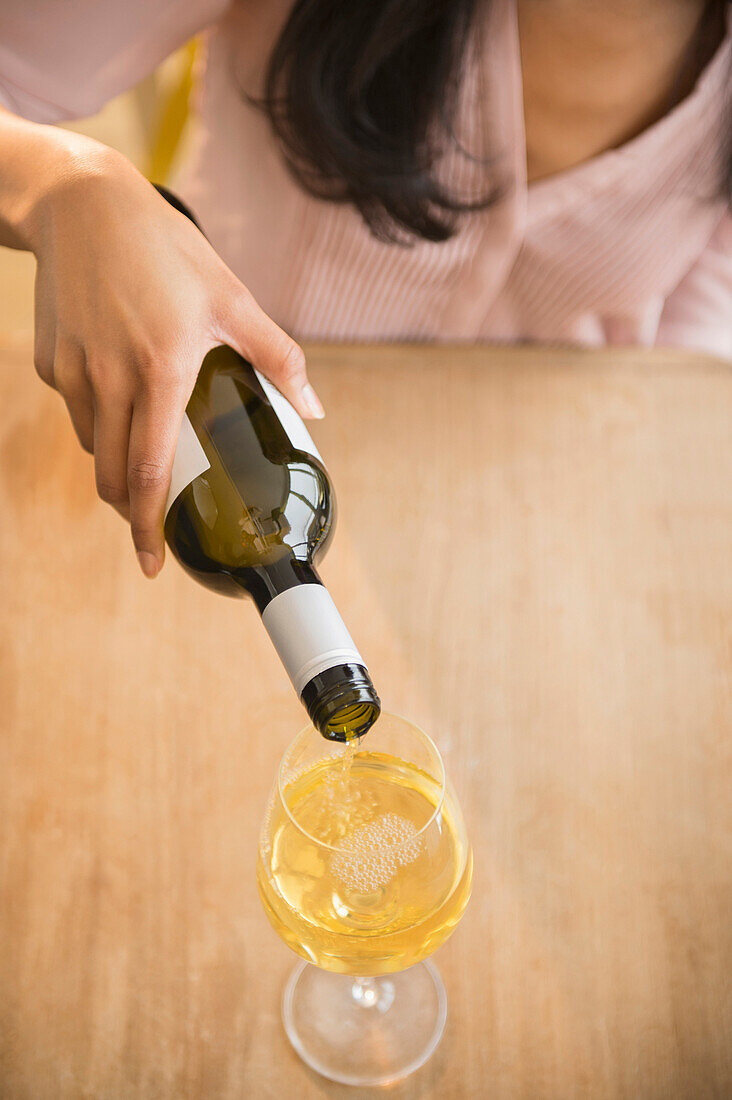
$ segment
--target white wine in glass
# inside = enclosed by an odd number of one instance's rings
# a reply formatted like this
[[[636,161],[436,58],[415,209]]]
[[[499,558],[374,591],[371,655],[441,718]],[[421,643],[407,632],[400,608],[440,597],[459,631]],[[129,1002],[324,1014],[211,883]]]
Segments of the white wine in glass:
[[[421,1065],[434,1050],[444,1027],[446,1002],[443,985],[433,965],[422,961],[446,940],[462,916],[471,891],[472,857],[459,807],[435,745],[414,725],[393,715],[383,715],[363,743],[333,748],[309,728],[299,735],[284,756],[263,823],[257,877],[264,908],[276,931],[294,951],[309,961],[296,968],[285,991],[283,1014],[288,1037],[307,1063],[333,1080],[364,1085],[397,1080]]]

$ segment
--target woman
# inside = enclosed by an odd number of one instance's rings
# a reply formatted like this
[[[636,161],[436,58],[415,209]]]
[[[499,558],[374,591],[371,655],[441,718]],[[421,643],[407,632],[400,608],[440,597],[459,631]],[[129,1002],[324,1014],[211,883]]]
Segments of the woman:
[[[162,514],[179,425],[201,361],[209,347],[225,341],[255,362],[307,417],[323,415],[298,345],[289,337],[330,339],[539,340],[583,343],[675,343],[732,356],[732,232],[729,157],[730,4],[717,0],[483,0],[159,0],[40,2],[4,0],[0,19],[0,243],[33,251],[37,258],[35,366],[43,379],[62,393],[82,445],[94,453],[98,493],[129,517],[142,571],[152,578],[163,564]],[[211,244],[162,200],[121,154],[45,124],[93,112],[205,26],[209,26],[195,154],[176,187],[197,213]]]

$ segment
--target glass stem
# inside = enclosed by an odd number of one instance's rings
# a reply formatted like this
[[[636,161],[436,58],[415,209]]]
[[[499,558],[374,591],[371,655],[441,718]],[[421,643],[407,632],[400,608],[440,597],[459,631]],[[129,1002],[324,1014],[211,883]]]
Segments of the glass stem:
[[[372,977],[355,977],[352,984],[351,993],[354,1002],[365,1008],[370,1008],[375,1006],[379,998],[379,989],[376,980]]]
[[[380,1013],[386,1013],[393,1003],[395,994],[394,983],[387,978],[362,977],[355,977],[351,987],[351,995],[354,1002],[364,1008],[377,1008]]]

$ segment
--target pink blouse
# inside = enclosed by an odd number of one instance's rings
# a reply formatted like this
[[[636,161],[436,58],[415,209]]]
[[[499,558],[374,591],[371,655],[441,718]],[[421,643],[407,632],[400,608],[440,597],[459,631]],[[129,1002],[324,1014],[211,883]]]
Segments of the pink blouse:
[[[462,89],[457,129],[463,147],[448,150],[438,170],[461,196],[479,195],[486,185],[475,159],[489,155],[503,187],[501,200],[486,210],[467,215],[452,240],[404,248],[375,241],[354,208],[321,202],[302,192],[286,172],[266,119],[244,96],[258,91],[270,49],[289,7],[289,0],[48,0],[44,3],[4,0],[0,8],[0,103],[34,120],[50,122],[87,115],[152,70],[157,63],[196,32],[207,27],[192,154],[172,184],[191,205],[214,246],[273,318],[299,339],[372,340],[558,341],[585,344],[670,344],[705,350],[732,359],[732,216],[718,194],[726,86],[732,58],[730,31],[693,90],[671,113],[627,144],[550,178],[527,185],[520,56],[515,0],[495,0],[473,37]]]

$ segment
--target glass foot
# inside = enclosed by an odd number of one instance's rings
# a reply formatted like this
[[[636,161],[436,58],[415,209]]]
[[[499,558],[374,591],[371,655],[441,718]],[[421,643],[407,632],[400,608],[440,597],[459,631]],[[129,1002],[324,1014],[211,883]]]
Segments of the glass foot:
[[[447,1002],[443,981],[431,962],[425,961],[401,972],[381,977],[360,978],[329,972],[305,962],[298,964],[289,977],[283,994],[282,1017],[288,1038],[303,1061],[323,1076],[341,1083],[364,1086],[389,1084],[407,1076],[425,1063],[437,1047],[445,1026]]]

